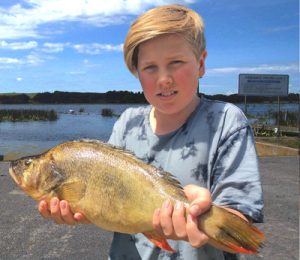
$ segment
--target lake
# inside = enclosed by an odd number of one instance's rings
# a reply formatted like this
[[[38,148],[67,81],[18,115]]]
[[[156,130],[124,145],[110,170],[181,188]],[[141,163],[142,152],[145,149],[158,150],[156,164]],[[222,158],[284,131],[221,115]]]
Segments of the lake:
[[[117,117],[101,117],[101,110],[104,108],[112,109],[115,114],[121,114],[127,107],[140,105],[124,104],[60,104],[38,105],[26,104],[24,105],[0,105],[0,109],[22,109],[55,110],[58,114],[59,120],[51,122],[46,121],[28,122],[0,122],[0,155],[5,155],[4,159],[12,159],[21,156],[32,154],[37,154],[65,141],[79,139],[83,138],[96,139],[107,141],[109,137]],[[278,110],[277,104],[247,104],[247,113],[254,115],[264,115]],[[299,104],[281,104],[281,111],[299,111]],[[242,109],[244,109],[244,104],[236,104]],[[77,112],[81,109],[85,110],[82,114]],[[68,113],[72,110],[75,114]]]
[[[14,158],[20,156],[39,153],[62,142],[83,138],[96,139],[107,141],[109,137],[117,117],[101,117],[101,110],[104,108],[111,108],[116,114],[120,114],[130,105],[106,105],[102,104],[96,105],[85,104],[31,105],[0,105],[0,109],[36,109],[55,110],[59,116],[58,120],[52,122],[46,121],[14,122],[0,122],[0,155],[5,155],[5,158]],[[84,109],[84,113],[77,113],[80,109]],[[72,110],[75,111],[75,115],[68,112]]]

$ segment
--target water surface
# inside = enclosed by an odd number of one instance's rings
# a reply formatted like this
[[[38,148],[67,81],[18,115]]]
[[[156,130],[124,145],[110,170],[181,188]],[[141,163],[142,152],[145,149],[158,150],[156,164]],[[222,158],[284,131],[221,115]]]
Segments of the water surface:
[[[8,157],[13,158],[25,155],[36,154],[46,150],[58,144],[69,140],[73,140],[85,138],[92,139],[97,139],[107,141],[111,133],[112,128],[118,117],[101,117],[101,110],[104,108],[110,108],[117,114],[121,114],[128,106],[137,106],[139,105],[117,104],[61,104],[39,105],[25,104],[23,105],[0,105],[0,109],[34,109],[55,110],[59,116],[58,120],[51,122],[46,121],[28,122],[0,122],[0,155],[4,155],[7,160]],[[278,110],[277,104],[247,104],[247,112],[255,116],[265,115],[269,115]],[[281,111],[299,111],[299,104],[281,104]],[[239,107],[244,110],[244,104],[238,104]],[[69,110],[73,110],[76,114],[70,114]],[[80,108],[84,110],[84,113],[79,113]],[[269,123],[272,123],[271,118]]]

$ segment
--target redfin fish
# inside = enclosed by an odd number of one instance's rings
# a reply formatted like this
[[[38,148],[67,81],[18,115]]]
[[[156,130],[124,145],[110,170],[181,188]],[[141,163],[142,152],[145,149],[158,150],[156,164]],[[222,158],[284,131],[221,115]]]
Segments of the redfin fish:
[[[42,154],[23,158],[11,162],[9,171],[11,176],[20,187],[35,200],[45,200],[49,202],[51,198],[55,196],[68,201],[72,211],[83,213],[89,221],[101,228],[112,231],[131,234],[142,233],[156,245],[167,250],[172,251],[166,240],[158,236],[152,226],[152,217],[155,209],[161,207],[162,203],[168,199],[174,204],[180,200],[188,208],[188,201],[180,184],[172,175],[143,162],[127,152],[99,141],[91,140],[81,140],[63,143]],[[206,233],[212,243],[220,245],[231,251],[251,254],[257,253],[265,239],[264,234],[251,224],[222,208],[212,204],[210,209],[198,218],[198,224],[201,230]]]

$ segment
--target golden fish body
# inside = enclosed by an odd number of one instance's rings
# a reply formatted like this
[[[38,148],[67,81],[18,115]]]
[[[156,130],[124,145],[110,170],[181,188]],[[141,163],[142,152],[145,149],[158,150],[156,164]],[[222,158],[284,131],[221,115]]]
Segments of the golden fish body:
[[[156,243],[160,238],[156,236],[152,226],[152,218],[154,210],[160,207],[165,200],[169,199],[173,204],[177,201],[183,202],[188,207],[188,202],[178,181],[173,178],[171,174],[162,171],[139,160],[129,153],[99,141],[91,140],[83,140],[63,143],[38,156],[26,157],[12,162],[9,172],[15,181],[24,191],[37,200],[45,199],[49,202],[51,198],[55,196],[68,201],[73,212],[81,212],[94,224],[104,229],[124,233],[144,233],[153,242],[159,246],[169,249],[164,243]],[[199,226],[211,239],[232,251],[237,251],[245,253],[256,253],[264,239],[264,235],[254,227],[228,211],[213,205],[210,210],[199,217]]]
[[[21,184],[27,192],[37,200],[48,199],[54,196],[68,201],[73,212],[82,211],[90,221],[102,228],[125,233],[134,233],[152,230],[152,216],[155,209],[161,206],[165,199],[185,201],[184,193],[179,187],[179,183],[170,175],[162,177],[164,173],[150,165],[144,163],[130,154],[98,141],[74,141],[58,145],[44,154],[33,158],[29,157],[11,164],[11,175],[25,177]]]

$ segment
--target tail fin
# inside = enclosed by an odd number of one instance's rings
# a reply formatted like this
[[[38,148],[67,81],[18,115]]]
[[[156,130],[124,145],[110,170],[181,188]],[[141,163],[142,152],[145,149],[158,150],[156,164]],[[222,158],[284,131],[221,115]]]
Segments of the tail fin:
[[[247,254],[254,254],[258,253],[259,249],[263,247],[263,241],[265,240],[265,236],[258,228],[225,209],[218,207],[213,205],[210,210],[199,218],[199,223],[200,227],[214,243],[213,244],[221,245],[224,248],[231,252],[231,251]]]

